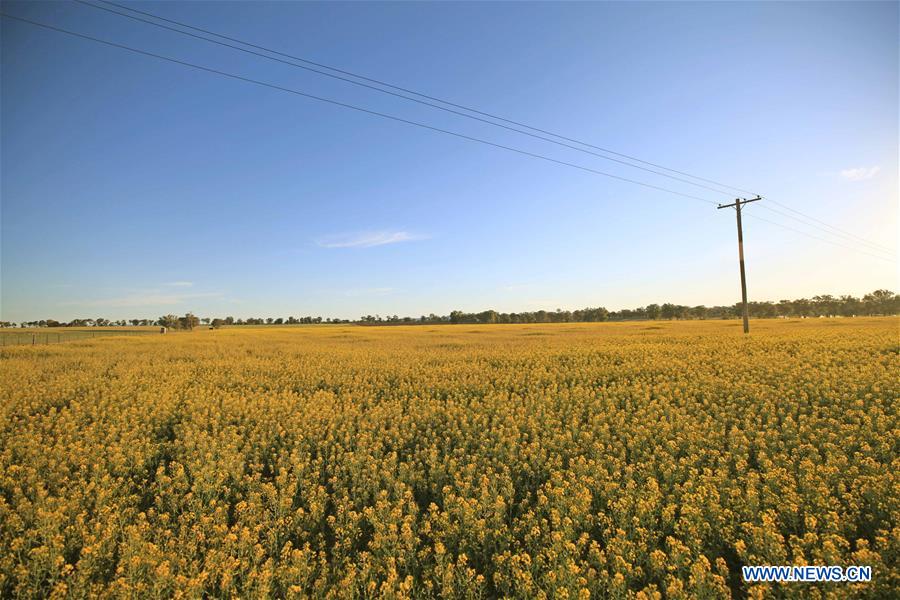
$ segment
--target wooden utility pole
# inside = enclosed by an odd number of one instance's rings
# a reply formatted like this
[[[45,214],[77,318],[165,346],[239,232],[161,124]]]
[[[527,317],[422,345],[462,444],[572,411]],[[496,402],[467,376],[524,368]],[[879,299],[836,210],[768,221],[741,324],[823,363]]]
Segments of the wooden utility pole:
[[[734,207],[736,211],[739,257],[742,298],[742,306],[743,330],[745,334],[749,334],[749,317],[747,301],[747,293],[743,246],[742,225],[741,214],[743,205],[763,199],[758,196],[749,200],[745,199],[737,198],[734,203],[726,205],[718,205],[718,209]]]

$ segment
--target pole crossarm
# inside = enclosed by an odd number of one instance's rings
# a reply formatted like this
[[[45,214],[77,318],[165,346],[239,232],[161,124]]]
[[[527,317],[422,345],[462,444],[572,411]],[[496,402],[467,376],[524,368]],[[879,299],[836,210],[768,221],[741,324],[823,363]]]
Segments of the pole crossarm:
[[[728,204],[727,205],[719,204],[716,209],[719,209],[733,207],[739,210],[741,206],[753,202],[758,201],[763,199],[758,194],[755,198],[749,199],[736,199],[734,203]]]

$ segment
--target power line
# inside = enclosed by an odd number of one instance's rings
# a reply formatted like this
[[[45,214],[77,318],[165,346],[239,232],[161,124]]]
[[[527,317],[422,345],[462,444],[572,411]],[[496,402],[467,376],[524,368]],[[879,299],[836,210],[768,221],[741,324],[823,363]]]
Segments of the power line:
[[[415,121],[300,91],[173,58],[124,45],[21,17],[0,13],[0,16],[98,43],[210,73],[300,96],[322,102],[418,127],[509,151],[587,172],[683,197],[715,205],[716,203],[708,199],[609,173],[588,167],[475,137]]]
[[[679,196],[717,205],[713,201],[660,186],[620,176],[577,164],[552,158],[547,156],[496,143],[483,139],[436,127],[426,124],[307,93],[180,60],[109,41],[16,16],[0,13],[1,16],[76,37],[184,66],[308,98],[441,133],[569,167]],[[815,239],[862,252],[857,249],[809,234],[754,215],[747,215]],[[770,208],[769,209],[799,221],[800,220]],[[864,251],[863,253],[878,258],[882,258]],[[841,231],[823,222],[818,221],[836,230]],[[873,244],[860,238],[864,243]],[[798,210],[788,209],[801,214]],[[825,231],[830,235],[836,234]]]
[[[848,243],[864,247],[868,250],[887,253],[893,256],[894,252],[887,248],[868,241],[858,241],[848,234],[841,232],[833,232],[806,220],[783,211],[764,205],[760,205],[760,207],[794,220],[807,226],[823,232],[828,235],[834,236],[843,240]]]
[[[743,189],[674,169],[606,148],[503,117],[406,88],[377,79],[369,77],[293,55],[278,51],[222,34],[143,11],[118,3],[107,0],[99,0],[100,2],[187,28],[278,55],[326,69],[420,97],[460,109],[551,136],[598,150],[660,169],[730,189],[747,193],[754,193]]]
[[[576,146],[514,127],[505,125],[407,95],[390,91],[345,77],[296,63],[185,31],[133,15],[121,12],[83,0],[74,0],[80,4],[181,34],[301,69],[420,104],[493,126],[501,128],[620,164],[728,196],[732,194],[723,190],[669,174],[655,169],[644,167]],[[180,26],[197,30],[242,44],[263,49],[267,52],[288,56],[293,60],[306,62],[305,60],[214,33],[181,23],[175,22]],[[126,7],[121,7],[143,14],[150,14]],[[527,128],[537,130],[526,125],[519,125]],[[155,15],[154,18],[169,21]],[[449,104],[441,99],[436,101]],[[117,7],[121,5],[107,2]],[[390,85],[379,82],[379,85]],[[472,109],[464,108],[477,113]]]
[[[882,260],[894,263],[897,259],[890,259],[880,255],[872,254],[861,249],[845,245],[841,243],[816,236],[795,228],[752,214],[748,214],[745,216],[763,221],[790,231],[824,242],[828,243],[861,253]]]
[[[755,193],[723,183],[697,176],[687,172],[674,169],[629,155],[510,119],[409,89],[374,78],[369,77],[248,42],[186,23],[163,17],[122,4],[105,0],[97,0],[103,3],[170,23],[274,54],[339,73],[446,105],[534,131],[647,165],[715,185],[747,193]],[[364,85],[355,81],[339,78],[357,85]],[[391,93],[386,90],[375,88],[385,93]],[[443,107],[434,106],[442,110],[448,110]],[[499,127],[503,125],[487,122]],[[470,118],[475,118],[470,115],[461,115]],[[513,129],[526,135],[530,134]],[[418,100],[402,96],[413,101]],[[91,5],[98,9],[103,7]],[[116,12],[123,16],[131,16]],[[641,167],[630,165],[636,168]]]
[[[774,200],[769,200],[787,210],[800,215],[806,218],[819,223],[827,227],[850,237],[855,238],[860,241],[886,250],[893,254],[894,251],[875,243],[871,242],[866,239],[844,230],[842,230],[816,218]]]
[[[75,0],[85,5],[162,28],[272,60],[387,94],[522,134],[611,161],[726,195],[730,193],[711,187],[580,148],[545,137],[547,135],[629,160],[718,186],[750,194],[755,192],[671,168],[560,134],[403,87],[380,80],[225,35],[109,0],[96,0],[104,4],[226,40],[333,72],[328,72],[287,61],[184,31],[82,0]],[[767,198],[770,202],[829,228],[832,232],[808,223],[803,224],[819,229],[829,235],[840,234],[877,249],[894,253],[891,250],[771,199]],[[338,73],[402,92],[401,94],[334,74]],[[447,108],[432,102],[439,103],[495,120],[499,123]],[[537,135],[501,123],[505,123],[543,134]],[[423,98],[434,102],[421,101],[417,98]],[[412,94],[417,99],[404,94]],[[768,210],[778,211],[767,206]]]

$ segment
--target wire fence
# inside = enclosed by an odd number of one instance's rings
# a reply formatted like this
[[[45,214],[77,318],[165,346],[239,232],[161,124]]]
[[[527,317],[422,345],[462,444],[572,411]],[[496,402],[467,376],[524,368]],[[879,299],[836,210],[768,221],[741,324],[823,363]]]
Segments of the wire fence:
[[[47,331],[0,331],[0,347],[10,346],[37,345],[45,345],[82,340],[100,337],[117,336],[136,336],[158,334],[158,330],[103,330]]]

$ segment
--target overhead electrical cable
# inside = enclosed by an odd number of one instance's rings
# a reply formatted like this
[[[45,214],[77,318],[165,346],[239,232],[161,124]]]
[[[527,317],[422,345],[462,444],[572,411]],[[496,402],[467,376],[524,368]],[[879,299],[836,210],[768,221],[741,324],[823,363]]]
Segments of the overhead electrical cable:
[[[728,196],[733,194],[723,190],[651,168],[641,166],[567,143],[473,115],[403,94],[390,91],[345,77],[293,62],[185,31],[133,15],[121,12],[83,0],[74,0],[81,4],[164,29],[222,46],[325,76],[440,110],[537,139],[620,164]],[[246,42],[237,42],[245,45],[257,47]],[[197,29],[182,23],[182,27]],[[302,59],[291,57],[293,60],[302,61]],[[275,51],[266,49],[266,52],[275,53]],[[219,34],[208,33],[222,38]]]
[[[881,255],[876,255],[856,247],[850,246],[831,240],[819,237],[798,229],[752,214],[746,213],[744,216],[756,219],[799,234],[824,242],[838,246],[864,254],[869,256],[875,258],[889,262],[896,262],[896,258],[891,259]]]
[[[301,96],[307,98],[445,134],[629,183],[714,205],[718,204],[708,199],[625,177],[562,160],[404,118],[231,73],[162,55],[13,15],[0,13],[4,17],[87,40],[218,75]],[[649,172],[725,194],[726,192],[608,157],[553,140],[405,96],[306,67],[196,35],[122,13],[81,0],[76,0],[82,4],[214,43],[339,79],[500,127]],[[363,79],[463,109],[581,144],[672,172],[733,189],[744,191],[738,188],[665,167],[523,124],[375,80],[309,61],[202,29],[104,0],[98,1],[136,12],[246,45]],[[771,201],[786,209],[822,224],[837,232],[832,232],[770,207],[765,208],[834,236],[841,234],[855,238],[846,241],[871,246],[865,250],[876,250],[893,254],[890,250],[850,233],[846,232],[776,201]],[[747,215],[818,240],[855,250],[877,258],[887,259],[881,256],[807,233],[755,215]]]
[[[500,121],[514,125],[594,149],[660,169],[744,193],[755,194],[754,192],[671,168],[606,148],[493,114],[426,94],[370,77],[279,51],[202,28],[164,17],[123,4],[104,0],[98,0],[99,2],[193,30],[291,59],[406,93]]]
[[[846,243],[852,244],[868,249],[866,250],[881,252],[889,254],[893,256],[894,252],[889,249],[872,242],[864,241],[860,241],[846,234],[831,231],[820,226],[815,223],[801,217],[798,217],[791,214],[764,204],[762,204],[757,207],[765,209],[793,220],[807,226],[818,230],[828,235],[841,239]]]
[[[791,212],[795,213],[818,223],[835,231],[856,239],[861,242],[875,246],[893,253],[894,251],[879,244],[876,244],[852,233],[841,229],[827,223],[817,218],[797,210],[778,201],[766,198],[771,202]]]
[[[628,178],[544,155],[497,143],[487,140],[358,106],[258,80],[151,52],[58,27],[1,12],[0,16],[72,36],[161,60],[170,62],[202,71],[261,86],[379,117],[441,133],[493,147],[602,176],[710,204],[717,205],[714,201],[649,183]]]
[[[164,17],[109,0],[97,0],[97,2],[205,34],[333,72],[330,73],[283,60],[188,32],[82,0],[75,0],[84,5],[217,44],[273,60],[384,93],[536,138],[605,159],[730,196],[728,192],[610,157],[512,127],[505,126],[494,121],[499,121],[537,132],[666,171],[729,189],[751,194],[749,190],[667,167],[629,155],[487,112],[346,70],[249,42],[180,21]],[[829,235],[852,238],[856,241],[893,254],[892,250],[806,214],[768,197],[768,201],[826,227],[831,231],[806,223]],[[491,121],[435,104],[433,101],[495,120]],[[377,87],[333,74],[338,73],[384,87]],[[408,94],[432,101],[425,102],[404,94]],[[392,89],[404,93],[398,94],[382,88]]]

